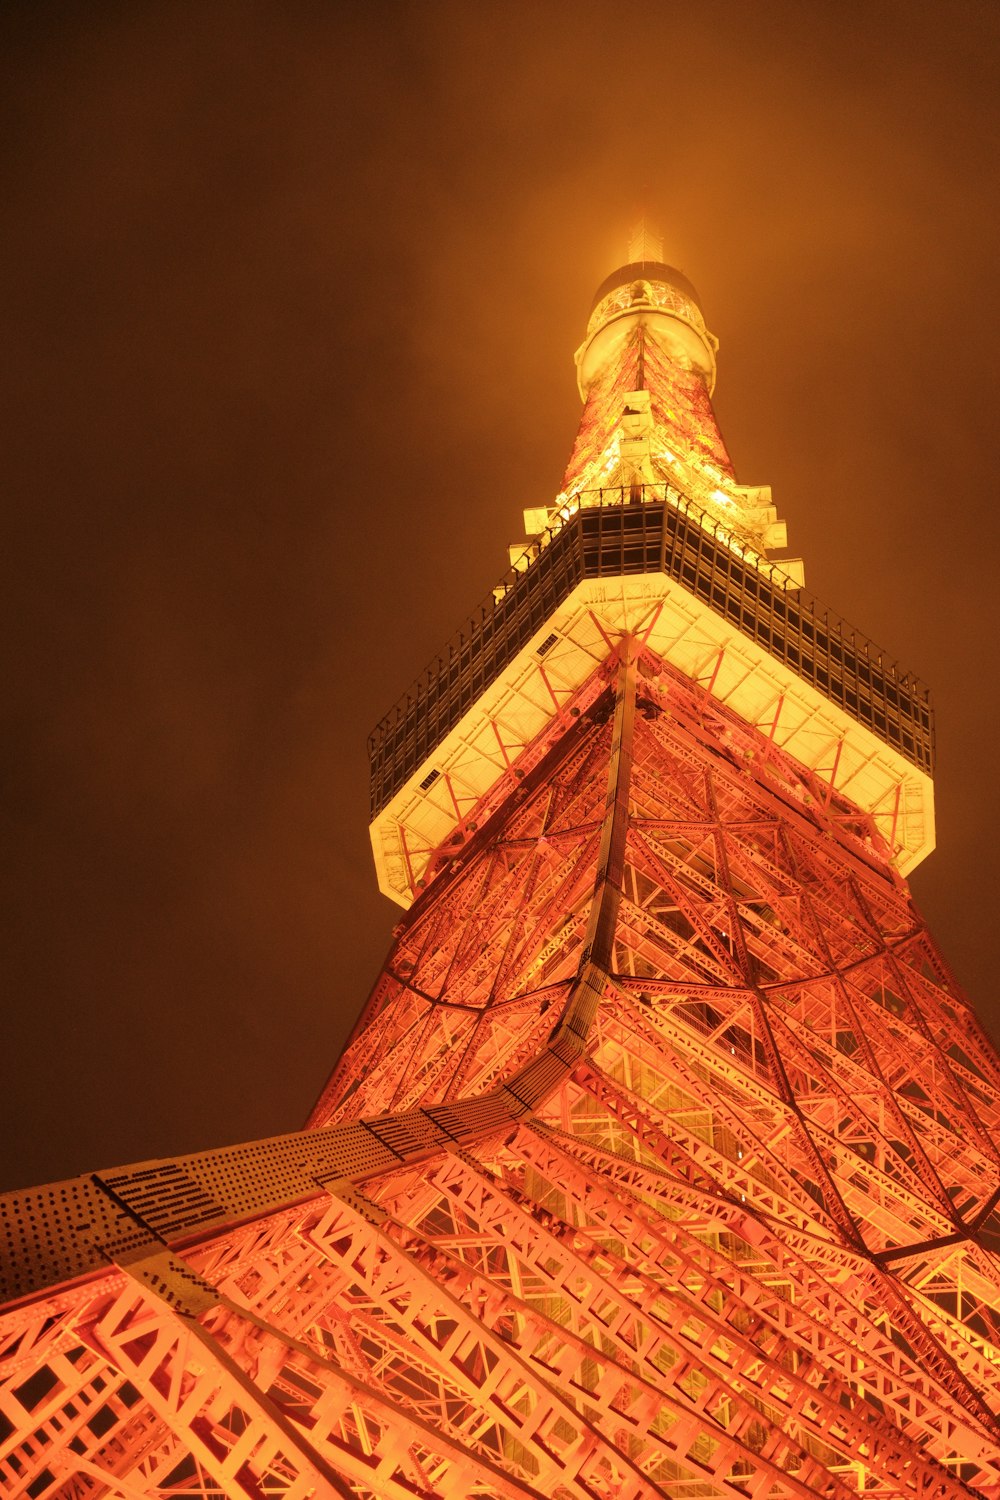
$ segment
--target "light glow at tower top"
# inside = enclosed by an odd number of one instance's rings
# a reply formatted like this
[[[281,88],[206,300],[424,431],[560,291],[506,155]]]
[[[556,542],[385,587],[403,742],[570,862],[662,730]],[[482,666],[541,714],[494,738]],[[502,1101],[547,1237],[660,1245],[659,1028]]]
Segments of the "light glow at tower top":
[[[524,513],[528,538],[555,530],[581,507],[604,502],[613,491],[700,507],[708,527],[723,526],[735,552],[772,569],[767,552],[785,546],[786,532],[773,507],[767,487],[739,485],[712,408],[718,341],[706,325],[697,291],[684,274],[663,261],[663,239],[645,216],[634,228],[628,242],[628,259],[603,279],[596,292],[584,340],[574,355],[584,411],[570,459],[554,502]],[[800,562],[778,563],[795,586],[804,581]],[[525,553],[523,542],[510,548],[514,565]]]

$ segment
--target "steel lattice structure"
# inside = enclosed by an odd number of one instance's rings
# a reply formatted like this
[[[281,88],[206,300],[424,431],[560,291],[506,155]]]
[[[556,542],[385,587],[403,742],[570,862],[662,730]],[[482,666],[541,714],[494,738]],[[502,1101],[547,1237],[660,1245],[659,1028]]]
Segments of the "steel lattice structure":
[[[406,908],[367,1007],[304,1132],[0,1197],[0,1493],[36,1497],[457,1497],[566,1499],[1000,1496],[1000,1062],[915,912],[903,875],[932,844],[929,709],[921,686],[807,598],[794,565],[769,562],[765,548],[783,540],[766,491],[737,486],[709,406],[715,348],[687,282],[659,261],[628,264],[602,287],[578,363],[587,406],[563,491],[546,514],[528,514],[531,540],[495,597],[373,737],[373,842],[382,886]]]

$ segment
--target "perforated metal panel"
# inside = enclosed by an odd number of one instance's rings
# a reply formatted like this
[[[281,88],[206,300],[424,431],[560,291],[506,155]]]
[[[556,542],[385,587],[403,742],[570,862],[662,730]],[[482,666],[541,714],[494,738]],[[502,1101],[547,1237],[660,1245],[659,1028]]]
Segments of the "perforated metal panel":
[[[359,1121],[312,1132],[303,1132],[102,1175],[102,1180],[167,1241],[207,1227],[273,1211],[284,1204],[312,1196],[321,1181],[391,1166],[396,1154]]]
[[[504,1092],[511,1095],[520,1104],[530,1109],[536,1109],[562,1080],[567,1071],[566,1064],[549,1050],[547,1050],[523,1068],[504,1085]]]
[[[0,1301],[13,1301],[39,1288],[72,1280],[106,1264],[116,1254],[140,1248],[149,1242],[149,1232],[90,1175],[37,1188],[0,1196]]]
[[[517,1101],[500,1089],[492,1093],[478,1098],[465,1100],[457,1104],[434,1106],[426,1111],[455,1141],[468,1142],[488,1133],[515,1125],[522,1114],[528,1109],[525,1105],[515,1110]]]
[[[584,1047],[580,1038],[560,1028],[560,1033],[549,1043],[548,1050],[568,1067],[574,1066],[584,1052]]]
[[[163,1241],[175,1241],[258,1214],[265,1214],[318,1193],[324,1182],[383,1169],[396,1163],[399,1156],[358,1121],[321,1130],[297,1133],[210,1152],[114,1169],[41,1188],[0,1195],[0,1301],[14,1301],[39,1290],[106,1269],[109,1264]]]
[[[188,1230],[216,1220],[225,1215],[225,1208],[177,1161],[168,1161],[146,1169],[103,1174],[99,1180],[127,1203],[134,1212],[159,1233],[167,1234],[181,1226]]]
[[[379,1117],[366,1121],[367,1127],[380,1141],[401,1158],[405,1159],[443,1146],[450,1140],[444,1129],[421,1110],[412,1113]]]

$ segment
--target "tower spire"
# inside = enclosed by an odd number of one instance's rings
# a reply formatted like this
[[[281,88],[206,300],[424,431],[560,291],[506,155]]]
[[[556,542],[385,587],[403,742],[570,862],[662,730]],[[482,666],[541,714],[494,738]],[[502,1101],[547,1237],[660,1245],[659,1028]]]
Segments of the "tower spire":
[[[628,264],[635,265],[650,263],[659,264],[663,261],[664,238],[652,221],[648,212],[644,211],[631,229],[628,245]]]

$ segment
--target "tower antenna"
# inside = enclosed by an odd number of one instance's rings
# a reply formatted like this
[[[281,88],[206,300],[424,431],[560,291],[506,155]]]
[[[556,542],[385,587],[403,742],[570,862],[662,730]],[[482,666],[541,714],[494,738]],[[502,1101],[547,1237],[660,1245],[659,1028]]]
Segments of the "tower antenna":
[[[628,264],[660,264],[663,259],[664,239],[648,210],[644,193],[642,210],[630,233],[628,249]]]

